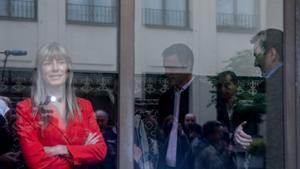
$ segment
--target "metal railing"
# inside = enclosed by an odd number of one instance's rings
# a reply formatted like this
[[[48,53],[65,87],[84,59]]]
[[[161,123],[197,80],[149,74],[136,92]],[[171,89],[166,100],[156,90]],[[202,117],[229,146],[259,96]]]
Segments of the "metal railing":
[[[27,1],[21,0],[0,0],[0,17],[5,18],[27,19],[36,19],[36,0],[25,0]]]
[[[228,28],[232,28],[247,29],[254,30],[258,28],[259,24],[258,15],[237,14],[218,13],[217,14],[217,26],[219,27]]]
[[[116,7],[112,6],[106,6],[92,5],[88,5],[76,4],[68,3],[67,6],[67,11],[66,15],[67,17],[67,21],[72,22],[84,23],[99,24],[115,24],[116,22]]]
[[[178,10],[169,10],[159,9],[145,8],[143,9],[144,23],[145,25],[160,26],[182,27],[187,27],[187,13],[186,11]]]

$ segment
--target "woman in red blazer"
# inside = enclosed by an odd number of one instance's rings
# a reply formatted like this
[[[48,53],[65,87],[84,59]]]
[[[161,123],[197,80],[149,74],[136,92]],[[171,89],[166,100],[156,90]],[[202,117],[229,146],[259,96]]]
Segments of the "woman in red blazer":
[[[52,168],[57,169],[86,168],[90,164],[94,164],[105,159],[107,148],[96,121],[94,112],[91,103],[87,100],[81,98],[77,98],[74,93],[72,84],[73,74],[71,70],[71,61],[64,47],[57,43],[51,43],[42,47],[37,54],[36,69],[33,85],[32,94],[32,98],[19,102],[16,109],[17,115],[17,131],[19,136],[21,148],[27,164],[29,168],[36,169]]]

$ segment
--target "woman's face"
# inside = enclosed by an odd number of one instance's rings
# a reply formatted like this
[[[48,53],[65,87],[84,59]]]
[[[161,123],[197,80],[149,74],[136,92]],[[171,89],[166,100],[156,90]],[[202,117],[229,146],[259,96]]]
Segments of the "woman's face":
[[[43,79],[46,83],[47,84],[51,86],[59,86],[64,85],[67,79],[68,75],[68,66],[65,59],[61,57],[55,57],[53,58],[44,60],[42,63],[42,77]]]

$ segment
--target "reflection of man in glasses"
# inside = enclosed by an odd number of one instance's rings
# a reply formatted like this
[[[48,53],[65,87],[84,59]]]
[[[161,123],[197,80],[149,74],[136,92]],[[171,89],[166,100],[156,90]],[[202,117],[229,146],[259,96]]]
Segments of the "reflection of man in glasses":
[[[283,39],[283,35],[282,31],[275,29],[266,29],[268,30],[261,31],[252,38],[251,42],[254,46],[255,66],[260,68],[262,73],[266,80],[266,104],[267,108],[266,123],[266,163],[267,169],[280,169],[284,168],[283,163],[284,160],[283,155],[283,113],[283,92],[282,88],[283,84],[283,52],[282,47]],[[243,131],[243,124],[236,129],[235,135],[235,141],[240,144],[244,146],[248,146],[252,142],[252,138]]]
[[[164,50],[162,54],[163,58],[163,62],[166,76],[170,85],[170,89],[160,99],[160,108],[158,117],[159,121],[159,124],[163,124],[162,122],[168,117],[172,116],[173,118],[172,122],[170,125],[170,130],[166,130],[170,133],[163,133],[167,136],[166,141],[166,145],[161,156],[163,162],[166,168],[174,168],[179,169],[183,165],[184,161],[184,156],[188,151],[186,144],[188,144],[188,140],[183,131],[181,126],[184,120],[184,116],[189,113],[193,113],[190,109],[191,99],[188,98],[192,95],[189,91],[191,85],[193,80],[192,74],[193,64],[194,59],[192,50],[188,46],[184,44],[174,44]]]

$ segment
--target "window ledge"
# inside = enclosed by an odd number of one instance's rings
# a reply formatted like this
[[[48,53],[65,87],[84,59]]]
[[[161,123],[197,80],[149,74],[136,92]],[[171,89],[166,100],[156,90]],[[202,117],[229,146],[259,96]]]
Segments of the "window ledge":
[[[36,17],[34,18],[26,18],[18,17],[4,16],[0,16],[0,20],[3,21],[11,21],[26,22],[37,22],[37,18]]]
[[[217,32],[221,32],[234,33],[248,33],[250,34],[255,33],[259,30],[258,29],[257,27],[253,28],[249,28],[234,26],[235,25],[231,26],[217,26]]]
[[[82,21],[73,21],[67,20],[66,23],[71,25],[75,25],[90,26],[97,26],[112,27],[116,27],[117,24],[115,23],[98,23],[94,22]]]
[[[149,24],[145,24],[144,23],[145,27],[149,28],[158,29],[167,29],[172,30],[187,31],[193,31],[191,27],[187,26],[179,27],[181,26],[177,26],[161,25],[155,25]]]

